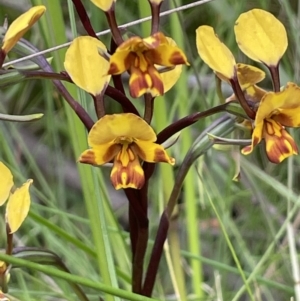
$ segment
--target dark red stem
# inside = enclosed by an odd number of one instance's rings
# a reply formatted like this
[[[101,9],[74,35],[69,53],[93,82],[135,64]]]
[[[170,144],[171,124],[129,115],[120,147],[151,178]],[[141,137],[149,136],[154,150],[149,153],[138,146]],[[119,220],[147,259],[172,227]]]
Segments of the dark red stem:
[[[81,1],[82,0],[72,0],[73,3],[79,16],[80,20],[82,24],[89,36],[99,39],[98,38],[90,22],[90,20],[84,7]]]
[[[280,83],[279,68],[279,64],[276,66],[267,66],[270,71],[271,76],[272,78],[273,88],[274,92],[279,92],[280,90]]]
[[[142,286],[143,272],[144,259],[147,247],[148,237],[148,228],[147,205],[146,208],[142,205],[140,195],[140,191],[129,188],[130,189],[125,189],[125,193],[129,201],[129,214],[130,234],[132,254],[132,291],[136,293],[141,293]]]
[[[160,19],[160,12],[161,2],[158,4],[150,2],[152,18],[151,25],[151,36],[159,31]]]
[[[114,3],[112,7],[109,11],[105,12],[107,20],[109,24],[113,38],[115,42],[118,46],[122,44],[123,43],[123,39],[119,28],[118,27],[116,20],[114,7]]]

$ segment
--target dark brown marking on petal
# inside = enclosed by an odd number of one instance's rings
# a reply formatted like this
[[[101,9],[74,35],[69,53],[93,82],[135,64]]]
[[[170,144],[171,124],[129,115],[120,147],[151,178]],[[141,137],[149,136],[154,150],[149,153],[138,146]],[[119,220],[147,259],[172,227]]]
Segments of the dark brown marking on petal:
[[[165,92],[164,91],[163,83],[160,76],[158,72],[155,68],[154,66],[148,65],[148,67],[146,71],[144,73],[141,69],[133,67],[131,68],[130,87],[130,93],[132,97],[138,97],[147,92],[149,92],[154,96],[161,95]]]
[[[253,146],[254,146],[258,144],[259,142],[259,137],[256,137],[256,135],[253,139],[253,144],[252,142]]]
[[[118,74],[120,69],[118,68],[117,64],[113,63],[110,63],[110,67],[108,71],[108,74]]]
[[[167,153],[163,150],[158,148],[155,150],[154,161],[157,162],[164,162],[168,163],[173,164],[175,163],[175,159],[173,158],[168,157]]]
[[[266,149],[267,155],[269,160],[274,163],[277,164],[281,162],[288,157],[294,154],[298,154],[298,148],[294,140],[289,134],[283,127],[281,127],[278,135],[270,135],[266,132],[264,133],[264,137],[266,141]]]
[[[114,165],[111,174],[111,180],[113,184],[113,185],[116,189],[125,188],[130,188],[141,189],[143,186],[145,181],[143,169],[141,167],[139,161],[137,157],[132,161],[131,160],[127,166],[123,166],[121,161],[117,160],[114,161]]]
[[[122,148],[120,144],[114,144],[110,146],[107,151],[103,157],[103,161],[108,162],[109,162],[120,152],[121,148]]]
[[[273,115],[272,118],[273,119],[279,123],[285,126],[289,127],[293,127],[295,126],[292,122],[292,118],[289,116],[285,114],[280,113],[277,115]]]
[[[88,150],[86,151],[82,154],[78,160],[81,163],[95,165],[97,165],[95,161],[95,154],[93,150]]]
[[[130,52],[126,58],[125,59],[125,64],[126,70],[130,70],[131,66],[133,66],[135,63],[136,58],[137,60],[137,54],[134,52]]]

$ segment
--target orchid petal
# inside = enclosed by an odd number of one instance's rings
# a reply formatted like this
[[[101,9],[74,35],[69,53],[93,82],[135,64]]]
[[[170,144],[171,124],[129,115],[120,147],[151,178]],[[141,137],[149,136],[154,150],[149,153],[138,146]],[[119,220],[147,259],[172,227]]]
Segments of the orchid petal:
[[[250,58],[255,61],[261,62],[269,66],[277,66],[279,61],[285,52],[287,48],[288,43],[286,31],[282,23],[269,12],[259,9],[254,9],[242,14],[241,14],[237,20],[234,28],[236,39],[240,49]]]
[[[7,222],[9,225],[11,232],[12,233],[16,232],[21,225],[25,219],[29,211],[30,203],[30,199],[29,188],[33,181],[34,180],[29,180],[19,188],[14,191],[15,192],[11,194],[7,204],[6,211],[6,216]]]
[[[13,181],[13,176],[10,170],[1,162],[0,163],[0,206],[2,206],[8,198],[11,190],[14,184]]]
[[[38,6],[35,6],[29,9],[28,11],[21,15],[15,20],[12,23],[9,27],[4,37],[3,42],[2,50],[6,53],[8,53],[15,45],[20,39],[38,20],[44,13],[46,11],[46,7],[42,5]]]
[[[111,77],[108,75],[109,63],[105,58],[100,55],[98,49],[102,50],[107,51],[104,44],[96,38],[86,36],[76,38],[68,49],[66,53],[64,65],[66,70],[70,76],[74,83],[82,89],[95,96],[101,93],[106,87]]]
[[[215,33],[213,28],[209,26],[200,26],[196,31],[196,41],[198,53],[202,59],[210,68],[219,73],[228,79],[234,78],[235,73],[235,67],[236,63],[234,57],[231,52],[219,39]]]

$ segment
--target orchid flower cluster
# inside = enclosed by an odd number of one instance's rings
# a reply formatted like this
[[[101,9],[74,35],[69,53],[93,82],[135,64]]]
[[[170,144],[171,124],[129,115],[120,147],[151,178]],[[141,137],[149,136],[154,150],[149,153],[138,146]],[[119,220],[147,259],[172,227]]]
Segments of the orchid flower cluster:
[[[279,63],[287,48],[288,43],[286,30],[281,22],[270,13],[259,9],[254,9],[240,15],[235,24],[234,30],[238,46],[249,58],[266,66],[269,70],[272,78],[274,91],[267,91],[255,85],[264,79],[265,73],[256,67],[239,63],[237,64],[233,55],[230,51],[218,38],[210,26],[200,26],[197,30],[197,47],[199,55],[208,66],[213,69],[218,77],[231,85],[235,94],[229,100],[238,100],[246,113],[253,129],[251,145],[242,148],[242,153],[246,155],[251,153],[256,145],[265,139],[266,152],[270,162],[279,163],[291,155],[298,154],[298,149],[294,140],[284,127],[300,127],[299,115],[300,111],[299,99],[300,95],[300,88],[294,83],[290,82],[284,87],[280,88],[279,71]]]
[[[96,166],[112,164],[110,179],[114,189],[123,189],[129,201],[130,210],[136,214],[130,216],[133,225],[138,225],[137,229],[131,228],[133,291],[146,296],[151,295],[170,217],[170,210],[164,212],[147,272],[146,281],[142,282],[141,271],[147,244],[137,252],[136,248],[142,238],[140,226],[148,223],[147,212],[147,196],[150,178],[153,174],[155,163],[164,162],[175,166],[175,159],[168,154],[162,144],[175,134],[205,117],[223,111],[233,113],[230,107],[233,102],[242,108],[244,119],[250,126],[253,139],[241,149],[244,155],[250,154],[261,141],[265,141],[267,156],[272,163],[279,163],[290,156],[298,153],[297,145],[285,127],[300,127],[300,88],[294,83],[289,82],[285,87],[280,87],[279,70],[279,63],[287,47],[287,36],[284,26],[271,14],[261,9],[254,9],[240,15],[235,24],[234,31],[239,48],[251,59],[262,64],[270,70],[274,91],[267,91],[256,85],[265,78],[265,72],[256,67],[236,62],[232,53],[218,38],[211,26],[200,26],[196,31],[196,47],[201,58],[214,72],[219,79],[231,85],[233,93],[227,102],[203,112],[196,112],[175,121],[157,135],[151,125],[156,97],[168,92],[176,83],[180,76],[183,65],[190,66],[187,57],[172,38],[166,36],[159,29],[159,16],[162,0],[149,0],[152,13],[152,26],[150,35],[146,37],[134,36],[126,39],[118,28],[115,15],[116,0],[90,0],[104,12],[111,30],[112,42],[109,50],[98,38],[91,25],[81,1],[74,1],[74,5],[88,35],[75,38],[66,52],[64,64],[65,70],[59,74],[54,72],[46,59],[41,55],[37,57],[35,63],[40,66],[40,72],[31,73],[23,70],[22,75],[29,79],[31,76],[44,78],[50,75],[57,89],[78,116],[88,131],[88,149],[82,150],[77,162]],[[29,190],[32,180],[28,180],[21,188],[14,190],[12,176],[7,166],[0,162],[0,206],[7,200],[6,219],[8,237],[18,229],[28,214],[30,201]],[[0,55],[0,65],[2,65],[7,55],[31,27],[46,11],[45,6],[35,6],[22,15],[10,25],[4,37]],[[93,102],[97,120],[94,120],[78,101],[73,99],[63,84],[63,80],[72,83],[89,94]],[[108,96],[119,103],[122,108],[122,113],[106,114],[105,101]],[[134,105],[136,98],[144,98],[144,113],[143,118]],[[4,262],[1,269],[3,275],[8,269]],[[12,247],[10,243],[7,254],[12,254]],[[120,77],[125,72],[128,76]],[[173,204],[178,199],[171,199]]]

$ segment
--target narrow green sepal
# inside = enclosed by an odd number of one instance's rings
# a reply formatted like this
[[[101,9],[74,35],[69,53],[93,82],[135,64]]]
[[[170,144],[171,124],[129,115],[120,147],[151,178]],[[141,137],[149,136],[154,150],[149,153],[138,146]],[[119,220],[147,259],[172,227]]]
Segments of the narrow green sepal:
[[[27,115],[15,115],[1,114],[0,112],[0,120],[15,122],[28,122],[37,120],[43,117],[44,114],[43,113],[39,113]]]
[[[235,139],[220,137],[215,135],[211,133],[207,133],[208,138],[215,144],[230,145],[236,145],[245,146],[251,144],[251,139]]]

